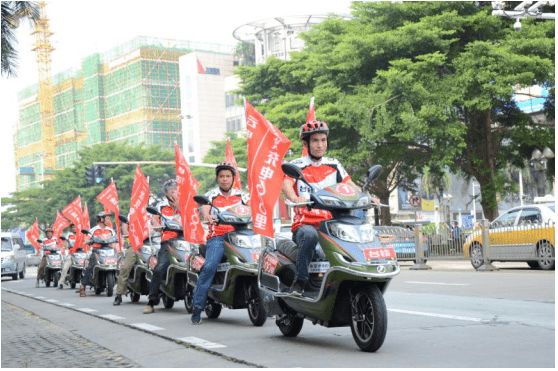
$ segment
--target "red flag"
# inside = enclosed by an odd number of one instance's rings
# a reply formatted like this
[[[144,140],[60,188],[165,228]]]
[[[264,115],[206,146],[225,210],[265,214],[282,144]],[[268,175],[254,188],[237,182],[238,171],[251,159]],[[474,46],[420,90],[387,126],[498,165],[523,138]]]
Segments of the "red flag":
[[[54,233],[54,237],[57,241],[57,245],[64,251],[64,246],[60,237],[64,229],[69,226],[70,222],[58,211],[57,212],[57,216],[52,228],[53,228]]]
[[[36,220],[26,233],[26,237],[31,244],[33,245],[36,250],[37,257],[40,253],[40,246],[37,240],[39,238],[40,234],[38,226],[38,219],[36,219]]]
[[[205,74],[206,73],[205,70],[202,65],[200,61],[199,60],[198,58],[197,60],[197,72],[201,74]]]
[[[88,208],[86,203],[85,202],[83,209],[82,216],[83,214],[83,228],[86,229],[90,229],[90,220]]]
[[[80,195],[76,199],[69,204],[62,210],[62,214],[72,222],[76,227],[76,239],[74,243],[74,248],[70,250],[70,254],[76,251],[78,247],[83,245],[85,235],[80,232],[84,227],[83,219],[83,215]]]
[[[309,111],[308,111],[306,123],[310,122],[311,121],[316,120],[315,115],[314,97],[312,97],[310,103]],[[303,149],[302,156],[307,156],[308,154],[308,148],[303,146]]]
[[[121,233],[119,216],[118,195],[114,181],[102,191],[97,197],[97,198],[104,206],[106,210],[115,212],[115,217],[117,228],[117,233],[119,242],[117,249],[117,253],[120,253],[121,249]]]
[[[272,238],[274,234],[273,229],[273,214],[274,207],[280,195],[284,173],[280,168],[284,157],[291,144],[290,140],[246,101],[245,102],[246,110],[248,161],[248,180],[251,199],[253,226],[255,232]]]
[[[139,165],[137,165],[132,191],[129,215],[129,240],[134,250],[137,251],[142,246],[143,242],[149,235],[146,206],[147,206],[149,198],[149,184],[147,179],[141,171]]]
[[[240,174],[238,170],[237,164],[230,144],[230,140],[231,139],[227,138],[227,144],[225,157],[225,161],[231,163],[234,167],[236,171],[236,175],[234,179],[234,183],[233,188],[240,190],[242,190],[241,182],[240,178]]]
[[[175,142],[175,156],[176,170],[179,200],[179,207],[181,214],[181,219],[185,240],[194,243],[205,243],[205,233],[199,215],[198,205],[193,198],[196,194],[196,190],[199,186],[199,184],[193,175],[188,165],[177,144]]]

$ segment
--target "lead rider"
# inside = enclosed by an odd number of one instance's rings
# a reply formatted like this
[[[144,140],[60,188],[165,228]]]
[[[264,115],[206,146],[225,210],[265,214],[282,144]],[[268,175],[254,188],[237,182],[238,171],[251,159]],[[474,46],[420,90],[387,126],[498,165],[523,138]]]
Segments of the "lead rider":
[[[291,161],[291,163],[299,167],[307,181],[312,185],[315,191],[320,190],[338,183],[345,183],[358,188],[339,161],[335,158],[323,157],[328,147],[328,141],[329,129],[326,123],[313,120],[301,126],[300,135],[303,145],[308,151],[308,155]],[[293,240],[299,248],[298,252],[295,278],[289,290],[291,294],[301,295],[307,290],[309,276],[308,267],[313,258],[315,249],[318,242],[318,228],[321,221],[332,218],[331,212],[324,210],[313,209],[303,206],[294,208],[295,213],[292,226]],[[283,193],[288,200],[295,203],[304,203],[310,199],[310,191],[307,185],[300,181],[296,181],[292,178],[285,176],[282,188]]]

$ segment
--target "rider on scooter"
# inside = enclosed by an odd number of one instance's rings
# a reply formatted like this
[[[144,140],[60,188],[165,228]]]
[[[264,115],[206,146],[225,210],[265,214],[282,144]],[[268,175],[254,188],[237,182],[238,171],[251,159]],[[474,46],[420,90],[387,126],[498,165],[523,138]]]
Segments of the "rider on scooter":
[[[147,305],[143,312],[145,314],[149,314],[154,312],[154,306],[159,303],[159,285],[170,264],[168,246],[172,238],[176,238],[178,234],[172,231],[164,231],[161,240],[161,246],[157,256],[157,264],[153,272],[153,276],[151,280],[149,294],[149,300]],[[163,186],[163,190],[166,196],[166,200],[157,204],[156,208],[164,215],[181,223],[181,216],[179,208],[178,189],[177,184],[175,179],[170,179],[165,182]],[[155,229],[161,224],[158,216],[153,216],[152,222]]]
[[[328,147],[328,141],[329,129],[326,123],[313,120],[301,126],[300,135],[303,145],[308,151],[308,155],[291,161],[291,163],[299,167],[307,180],[317,191],[338,183],[345,183],[356,186],[340,162],[336,158],[323,157]],[[299,248],[298,253],[295,278],[289,290],[290,293],[302,295],[307,286],[309,277],[308,267],[312,260],[318,240],[318,234],[319,222],[331,218],[331,213],[324,210],[310,209],[305,206],[293,208],[295,213],[292,226],[292,238]],[[294,203],[301,203],[306,202],[311,198],[306,185],[300,181],[296,182],[293,178],[285,176],[282,188],[283,193],[287,199]]]
[[[122,238],[125,239],[123,246],[126,252],[125,253],[124,262],[119,274],[117,281],[117,287],[115,299],[112,305],[120,305],[122,302],[122,295],[127,295],[127,281],[131,271],[136,261],[135,252],[131,245],[129,241],[128,234],[128,222],[124,222],[123,219],[121,224],[122,234]]]
[[[201,324],[201,313],[205,306],[207,295],[218,266],[224,254],[224,235],[229,232],[234,230],[234,227],[230,225],[217,225],[214,219],[215,210],[208,205],[201,206],[201,213],[205,220],[209,222],[209,230],[207,238],[205,262],[199,276],[198,283],[193,295],[193,302],[194,310],[191,319],[192,323],[197,324]],[[236,173],[234,166],[228,162],[221,162],[215,168],[218,187],[210,191],[205,194],[214,205],[219,208],[229,207],[241,203],[245,205],[249,204],[249,195],[239,190],[233,188],[234,180]]]
[[[47,261],[46,255],[50,254],[50,252],[45,250],[47,249],[56,247],[57,242],[56,238],[52,238],[54,233],[53,229],[49,227],[45,231],[46,238],[42,242],[42,247],[44,251],[43,256],[39,265],[37,274],[36,287],[39,288],[39,279],[42,277]]]
[[[97,260],[97,256],[95,250],[102,246],[99,244],[93,244],[93,250],[89,259],[89,263],[84,273],[79,292],[81,297],[86,297],[85,290],[87,285],[89,285],[92,275],[94,267],[98,264]],[[109,220],[110,214],[102,212],[96,215],[97,225],[89,231],[91,236],[100,236],[106,234],[110,234],[111,236],[115,236],[114,230],[106,226],[106,223],[111,221]]]
[[[74,223],[70,223],[70,232],[66,236],[66,247],[68,250],[68,256],[64,263],[64,264],[59,281],[59,289],[63,289],[63,282],[65,282],[66,277],[70,267],[71,267],[74,262],[74,257],[73,253],[77,251],[83,251],[82,247],[73,246],[73,250],[70,254],[70,241],[76,242],[76,227]]]

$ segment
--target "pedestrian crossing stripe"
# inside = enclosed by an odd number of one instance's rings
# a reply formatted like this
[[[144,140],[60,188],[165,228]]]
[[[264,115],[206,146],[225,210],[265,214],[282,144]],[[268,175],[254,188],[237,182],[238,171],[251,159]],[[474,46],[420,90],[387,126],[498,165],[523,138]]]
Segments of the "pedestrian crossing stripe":
[[[207,349],[219,348],[226,347],[225,345],[220,344],[207,341],[199,338],[193,337],[184,337],[183,338],[179,338],[175,339],[178,340],[200,347]]]
[[[131,324],[131,325],[148,331],[151,331],[166,330],[163,328],[152,325],[144,323],[139,323],[135,324]]]
[[[78,310],[85,312],[97,312],[97,310],[88,308],[78,308]]]
[[[111,314],[105,314],[107,315],[102,315],[100,316],[107,319],[116,320],[124,319],[126,318],[115,315]]]

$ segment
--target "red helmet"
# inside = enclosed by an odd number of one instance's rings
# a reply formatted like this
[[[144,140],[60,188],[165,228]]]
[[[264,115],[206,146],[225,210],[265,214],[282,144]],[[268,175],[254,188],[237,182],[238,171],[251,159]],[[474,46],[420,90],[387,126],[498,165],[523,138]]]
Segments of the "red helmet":
[[[53,229],[51,227],[47,227],[45,231],[45,234],[49,232],[50,232],[54,233]]]
[[[305,139],[311,135],[311,134],[320,133],[325,133],[327,137],[329,133],[329,129],[326,123],[318,121],[313,120],[302,125],[300,131],[300,137],[301,139]]]
[[[215,169],[216,176],[218,176],[219,172],[222,170],[229,170],[232,172],[233,178],[236,176],[236,171],[234,166],[232,163],[224,161],[218,164],[217,165]]]

